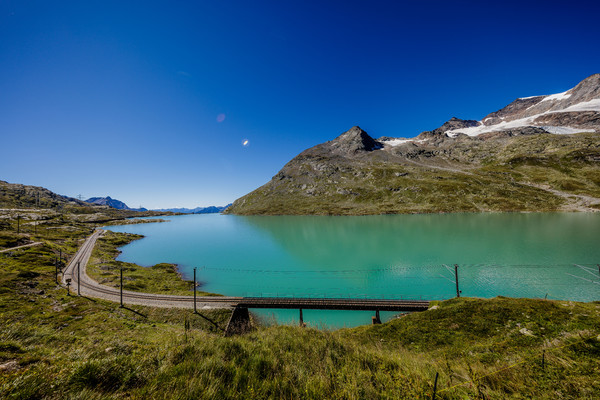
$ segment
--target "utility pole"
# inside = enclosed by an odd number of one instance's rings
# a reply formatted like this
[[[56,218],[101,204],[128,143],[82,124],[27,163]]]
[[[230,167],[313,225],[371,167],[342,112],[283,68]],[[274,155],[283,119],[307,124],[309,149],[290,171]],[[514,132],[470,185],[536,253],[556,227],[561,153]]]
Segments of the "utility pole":
[[[20,231],[20,219],[21,219],[20,215],[17,215],[17,232],[19,235]]]
[[[196,278],[196,267],[194,267],[193,274],[194,295],[194,313],[197,313],[196,294],[196,289],[197,285]]]
[[[80,262],[78,262],[77,267],[77,291],[79,296],[81,295],[80,292]]]
[[[120,306],[121,308],[124,307],[123,302],[123,269],[121,266],[120,271]]]
[[[58,278],[58,260],[55,256],[55,280],[57,284],[59,283]]]
[[[459,283],[458,278],[458,265],[456,264],[454,265],[455,269],[455,274],[456,292],[456,297],[460,297]]]

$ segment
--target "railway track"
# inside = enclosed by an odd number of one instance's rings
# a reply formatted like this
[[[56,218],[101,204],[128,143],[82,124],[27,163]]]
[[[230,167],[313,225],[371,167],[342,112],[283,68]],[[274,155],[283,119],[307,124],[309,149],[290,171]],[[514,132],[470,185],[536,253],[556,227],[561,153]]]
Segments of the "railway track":
[[[279,297],[236,297],[214,296],[197,296],[196,301],[196,308],[237,308],[290,309],[356,310],[387,311],[407,312],[428,310],[429,301],[415,300],[388,300],[345,298],[309,298]],[[70,290],[81,295],[103,299],[115,302],[121,302],[121,290],[100,284],[87,275],[86,267],[97,239],[103,234],[104,230],[96,230],[84,243],[71,260],[64,272],[62,281],[64,285],[70,284]],[[194,296],[142,293],[122,290],[122,303],[159,307],[194,308]]]

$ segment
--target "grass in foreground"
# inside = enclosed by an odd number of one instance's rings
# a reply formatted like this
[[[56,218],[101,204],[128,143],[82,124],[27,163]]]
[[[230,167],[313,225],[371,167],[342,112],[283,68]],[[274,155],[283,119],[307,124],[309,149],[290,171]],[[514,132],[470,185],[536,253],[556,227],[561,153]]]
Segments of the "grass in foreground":
[[[430,399],[435,375],[439,373],[437,399],[496,399],[517,398],[554,399],[594,399],[600,397],[600,303],[587,303],[499,298],[489,300],[455,299],[439,303],[437,309],[409,315],[379,326],[367,326],[330,332],[298,327],[260,327],[245,336],[223,338],[222,331],[230,314],[225,310],[203,311],[219,328],[188,310],[169,310],[140,307],[122,309],[113,303],[65,295],[66,291],[54,283],[54,256],[59,250],[70,255],[88,232],[82,228],[50,230],[47,236],[37,236],[47,244],[0,255],[0,399],[103,399],[107,398],[208,399],[270,398],[343,399]],[[545,351],[543,369],[541,355]]]

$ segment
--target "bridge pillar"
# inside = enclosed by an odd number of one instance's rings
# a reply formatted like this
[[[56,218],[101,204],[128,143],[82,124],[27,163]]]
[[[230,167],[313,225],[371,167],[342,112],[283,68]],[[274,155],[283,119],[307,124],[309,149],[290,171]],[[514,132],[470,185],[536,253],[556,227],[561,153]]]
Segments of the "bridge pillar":
[[[372,324],[381,324],[381,322],[379,310],[376,310],[376,315],[372,317]]]
[[[301,327],[305,327],[306,325],[303,320],[303,311],[300,307],[299,312],[299,324]]]
[[[242,334],[248,332],[252,328],[249,313],[247,307],[241,307],[237,306],[233,311],[226,328],[224,334],[226,337],[231,336],[238,334]]]

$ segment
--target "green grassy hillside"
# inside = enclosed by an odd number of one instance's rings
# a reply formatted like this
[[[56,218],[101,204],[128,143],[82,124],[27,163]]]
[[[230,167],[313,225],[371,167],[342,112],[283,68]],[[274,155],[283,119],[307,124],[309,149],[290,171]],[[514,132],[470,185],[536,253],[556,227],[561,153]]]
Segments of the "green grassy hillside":
[[[390,151],[379,150],[363,153],[359,156],[340,156],[321,145],[306,151],[286,165],[270,182],[236,201],[226,212],[237,214],[287,214],[363,215],[369,214],[504,211],[541,211],[572,210],[587,211],[600,209],[600,134],[561,135],[543,134],[493,138],[485,140],[465,137],[429,144],[399,146]]]

